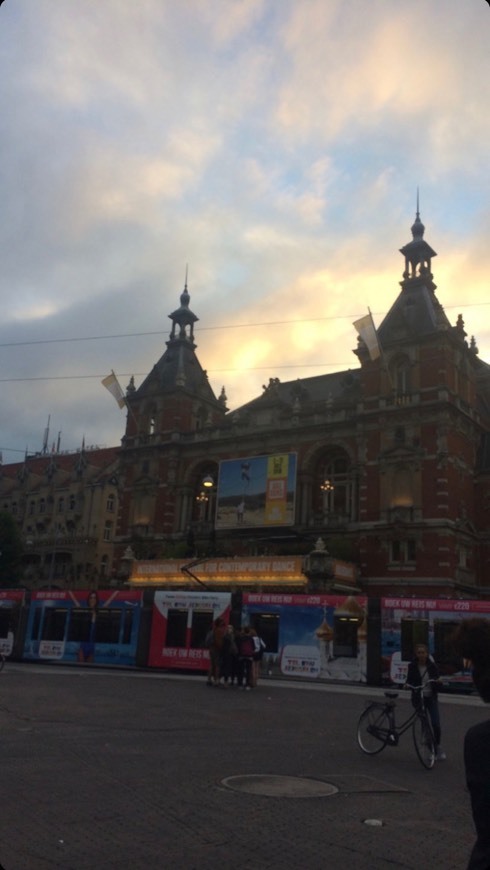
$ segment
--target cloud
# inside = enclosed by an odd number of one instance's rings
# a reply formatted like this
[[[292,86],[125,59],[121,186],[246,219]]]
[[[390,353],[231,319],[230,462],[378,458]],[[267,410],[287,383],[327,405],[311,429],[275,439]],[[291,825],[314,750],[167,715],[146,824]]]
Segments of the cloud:
[[[434,264],[437,293],[453,322],[461,308],[469,335],[475,334],[481,355],[490,356],[490,331],[487,325],[488,221],[485,185],[488,135],[487,4],[445,0],[407,4],[365,2],[267,0],[141,0],[137,4],[111,0],[64,4],[21,0],[3,5],[0,74],[3,125],[0,176],[2,195],[0,346],[2,373],[2,441],[17,449],[39,444],[49,412],[65,446],[77,446],[84,434],[91,443],[119,443],[125,419],[97,381],[111,369],[140,382],[164,351],[171,324],[167,316],[177,305],[188,263],[191,306],[200,319],[195,330],[199,357],[217,393],[225,383],[231,408],[252,399],[272,375],[285,379],[356,365],[353,320],[371,306],[377,324],[398,295],[403,263],[398,249],[409,240],[419,185],[427,241],[440,253]],[[12,346],[12,341],[32,341],[118,335],[126,338]],[[13,380],[47,376],[74,380]]]

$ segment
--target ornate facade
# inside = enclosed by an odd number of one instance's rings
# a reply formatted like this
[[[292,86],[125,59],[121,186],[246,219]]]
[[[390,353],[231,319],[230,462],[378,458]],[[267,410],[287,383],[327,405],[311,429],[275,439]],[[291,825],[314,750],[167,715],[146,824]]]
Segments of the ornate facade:
[[[377,332],[381,355],[372,354],[360,336],[355,350],[360,366],[355,369],[283,383],[272,377],[259,397],[228,413],[225,392],[216,398],[195,352],[194,325],[198,319],[189,308],[190,298],[186,284],[178,309],[171,314],[172,328],[164,354],[138,389],[131,383],[127,393],[128,417],[120,454],[121,508],[118,535],[119,558],[129,544],[138,559],[159,559],[174,555],[215,554],[234,556],[308,552],[320,536],[335,555],[358,563],[361,586],[371,594],[455,596],[481,595],[490,590],[487,574],[489,558],[490,366],[479,359],[474,338],[468,344],[461,315],[452,326],[436,296],[431,264],[436,254],[424,239],[424,227],[417,212],[410,242],[401,249],[405,263],[400,292]],[[294,525],[288,528],[218,530],[214,525],[216,485],[221,460],[297,453],[297,481]]]
[[[22,583],[31,588],[48,587],[91,587],[108,585],[115,580],[113,557],[119,500],[119,487],[117,473],[117,448],[82,450],[78,452],[26,456],[23,462],[4,466],[0,470],[0,509],[11,513],[19,524],[24,544],[24,559]]]
[[[197,356],[193,330],[198,319],[191,310],[187,281],[178,308],[169,315],[172,325],[164,353],[138,389],[132,379],[126,393],[127,421],[121,448],[71,456],[38,457],[3,469],[0,494],[3,506],[17,516],[24,535],[30,570],[44,582],[59,577],[65,581],[125,579],[132,554],[138,561],[216,556],[304,556],[322,539],[333,557],[357,563],[359,587],[371,595],[483,597],[490,592],[490,366],[479,358],[474,338],[468,342],[461,315],[452,326],[437,296],[432,271],[434,252],[424,239],[424,228],[417,210],[411,241],[401,249],[404,263],[400,292],[376,332],[381,354],[359,335],[354,369],[284,382],[272,376],[260,395],[234,411],[227,411],[225,389],[216,397]],[[293,525],[250,528],[237,514],[236,527],[224,529],[216,522],[216,498],[220,462],[251,457],[293,454],[298,458]]]

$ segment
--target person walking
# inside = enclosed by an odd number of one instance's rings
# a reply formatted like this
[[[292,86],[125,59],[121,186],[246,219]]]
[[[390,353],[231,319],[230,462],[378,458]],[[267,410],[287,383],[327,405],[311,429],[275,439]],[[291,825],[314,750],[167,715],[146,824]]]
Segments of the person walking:
[[[441,761],[446,759],[446,754],[440,746],[441,736],[441,729],[438,699],[438,691],[440,683],[440,675],[437,666],[429,653],[427,645],[421,643],[416,645],[414,651],[415,657],[409,664],[406,683],[410,686],[420,687],[431,722],[433,731],[436,750],[436,759]],[[419,692],[413,692],[413,699],[414,706],[418,704]]]
[[[490,866],[490,719],[469,728],[464,739],[464,758],[466,781],[470,795],[473,819],[477,835],[477,839],[471,852],[467,870],[489,870]],[[455,650],[471,667],[474,684],[480,696],[485,703],[490,703],[490,620],[481,618],[463,620],[455,632],[454,643]]]

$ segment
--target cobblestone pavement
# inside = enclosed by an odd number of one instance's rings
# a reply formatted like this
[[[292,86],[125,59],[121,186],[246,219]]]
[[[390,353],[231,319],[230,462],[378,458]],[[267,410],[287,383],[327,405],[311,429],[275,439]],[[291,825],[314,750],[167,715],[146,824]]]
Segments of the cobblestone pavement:
[[[293,685],[264,682],[251,692],[206,687],[204,679],[143,672],[89,670],[8,664],[0,678],[0,725],[2,732],[0,862],[5,870],[118,870],[122,868],[157,870],[326,870],[405,868],[420,870],[464,870],[473,840],[473,828],[463,774],[462,741],[466,728],[488,715],[479,700],[442,697],[443,744],[449,757],[428,773],[417,760],[410,733],[404,736],[399,747],[369,758],[361,753],[356,744],[356,721],[367,699],[381,691],[347,687]],[[311,778],[337,787],[333,795],[319,797],[288,797],[246,793],[226,787],[224,779],[248,774]],[[366,818],[383,822],[379,826],[366,825]],[[408,699],[402,698],[401,709],[409,711]]]

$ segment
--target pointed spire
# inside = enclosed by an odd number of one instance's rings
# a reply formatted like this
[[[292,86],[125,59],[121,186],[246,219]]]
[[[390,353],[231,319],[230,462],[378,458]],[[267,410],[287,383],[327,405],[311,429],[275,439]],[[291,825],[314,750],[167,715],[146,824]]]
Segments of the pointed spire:
[[[173,321],[170,339],[189,340],[193,345],[193,333],[194,323],[199,319],[189,308],[190,297],[187,286],[188,278],[188,266],[186,266],[185,281],[184,289],[180,297],[180,308],[171,313],[168,317]]]
[[[429,289],[435,290],[435,285],[432,280],[431,263],[432,258],[436,256],[436,252],[430,247],[424,239],[425,228],[420,218],[419,191],[417,187],[416,208],[416,215],[415,220],[411,228],[412,236],[412,240],[399,250],[405,258],[405,269],[403,275],[403,279],[402,286],[413,285],[414,282],[420,283],[421,282]]]
[[[416,216],[415,221],[411,228],[412,234],[414,240],[422,240],[425,232],[425,227],[422,222],[420,218],[419,197],[419,189],[417,186],[416,207]]]

